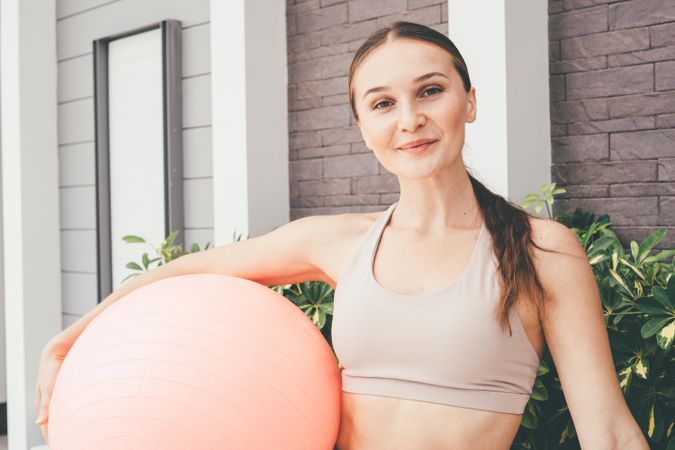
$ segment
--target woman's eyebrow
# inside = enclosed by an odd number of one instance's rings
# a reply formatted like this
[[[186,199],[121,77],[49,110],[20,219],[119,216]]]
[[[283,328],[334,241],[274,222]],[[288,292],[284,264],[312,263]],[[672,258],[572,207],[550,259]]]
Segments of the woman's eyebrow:
[[[413,82],[414,84],[418,84],[434,76],[438,75],[448,79],[447,76],[440,72],[431,72],[426,74],[425,74],[414,79]],[[362,98],[365,98],[368,94],[384,91],[390,88],[387,86],[377,86],[379,87],[374,87],[367,90],[364,94]]]

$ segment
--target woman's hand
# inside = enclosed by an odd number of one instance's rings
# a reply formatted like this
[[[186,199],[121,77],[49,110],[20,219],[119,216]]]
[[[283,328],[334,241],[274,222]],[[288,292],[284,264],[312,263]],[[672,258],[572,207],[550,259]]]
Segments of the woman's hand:
[[[36,389],[35,410],[38,416],[35,423],[40,426],[46,444],[48,444],[48,432],[47,428],[49,408],[53,387],[58,374],[64,359],[69,349],[68,345],[61,343],[53,343],[49,342],[43,349],[40,360],[36,385]]]

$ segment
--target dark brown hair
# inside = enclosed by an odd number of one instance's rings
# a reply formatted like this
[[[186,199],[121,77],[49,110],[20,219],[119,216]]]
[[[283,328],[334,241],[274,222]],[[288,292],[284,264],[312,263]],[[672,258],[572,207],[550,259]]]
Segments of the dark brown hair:
[[[493,250],[498,262],[498,270],[502,283],[496,318],[503,331],[507,328],[512,335],[508,312],[516,303],[521,292],[526,291],[528,300],[532,302],[541,321],[544,308],[544,290],[537,275],[533,261],[532,245],[547,252],[532,241],[529,217],[533,216],[526,211],[499,195],[494,193],[473,177],[467,168],[468,174],[487,229],[492,236]],[[462,78],[465,91],[470,92],[471,83],[466,64],[461,54],[452,41],[442,33],[421,24],[403,21],[396,21],[388,27],[381,28],[372,33],[358,49],[355,54],[350,67],[348,92],[350,105],[355,119],[359,121],[354,101],[353,83],[354,73],[371,51],[388,42],[403,38],[424,41],[434,44],[448,52],[452,58],[454,67]]]

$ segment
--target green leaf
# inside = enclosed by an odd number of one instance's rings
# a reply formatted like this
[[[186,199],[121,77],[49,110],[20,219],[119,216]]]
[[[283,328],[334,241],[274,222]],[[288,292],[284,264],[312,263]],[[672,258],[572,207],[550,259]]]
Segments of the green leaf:
[[[536,378],[533,387],[532,391],[531,398],[535,400],[542,401],[548,400],[549,398],[548,392],[543,382],[538,378]]]
[[[652,291],[655,300],[662,305],[665,309],[672,309],[674,305],[675,299],[675,293],[671,293],[671,282],[669,282],[667,290],[660,287],[653,287]],[[675,279],[675,277],[671,277],[671,281]]]
[[[641,297],[635,302],[635,307],[640,311],[647,314],[654,315],[662,315],[664,316],[669,314],[668,311],[661,302],[658,302],[654,299],[647,297]]]
[[[130,262],[126,264],[126,266],[127,268],[140,271],[144,271],[143,270],[137,263],[133,262]]]
[[[200,251],[199,245],[197,243],[193,243],[191,247],[190,246],[190,251],[191,253],[195,253]]]
[[[625,395],[628,391],[630,387],[630,383],[632,378],[633,369],[632,366],[628,366],[619,372],[619,384],[622,391]]]
[[[147,253],[143,253],[142,258],[142,262],[145,269],[147,269],[147,268],[149,264],[149,260],[148,255]]]
[[[645,380],[647,379],[649,372],[649,360],[644,358],[641,355],[633,366],[633,370],[636,375],[641,378]]]
[[[645,257],[665,236],[667,232],[665,228],[661,228],[649,235],[640,245],[640,252],[639,259],[637,262],[639,265]]]
[[[123,237],[121,239],[127,243],[145,243],[146,241],[142,238],[138,236],[132,235],[127,235]]]
[[[537,429],[537,418],[536,411],[532,405],[532,401],[528,401],[521,422],[521,426],[528,429]]]
[[[669,350],[672,344],[675,333],[675,319],[668,324],[668,325],[664,327],[658,332],[656,337],[657,343],[663,350]]]
[[[669,257],[675,256],[675,249],[668,249],[670,250],[666,250],[662,251],[655,255],[651,256],[645,258],[643,262],[646,263],[651,263],[656,262]]]
[[[648,338],[654,335],[660,331],[671,319],[670,317],[665,317],[660,316],[653,318],[644,323],[641,329],[641,334],[644,339]]]

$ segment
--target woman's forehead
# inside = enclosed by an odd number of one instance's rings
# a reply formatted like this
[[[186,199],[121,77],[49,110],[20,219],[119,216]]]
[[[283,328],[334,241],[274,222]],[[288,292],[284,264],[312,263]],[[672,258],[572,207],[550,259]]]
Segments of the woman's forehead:
[[[360,99],[366,91],[378,87],[390,87],[396,84],[408,85],[415,84],[415,79],[428,73],[435,72],[441,73],[450,79],[455,75],[451,55],[444,50],[434,44],[406,39],[402,45],[395,45],[404,40],[388,42],[377,48],[367,55],[355,72],[353,83],[355,95]]]

